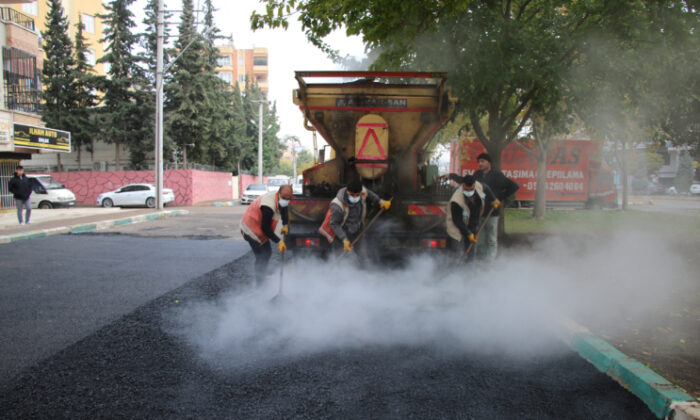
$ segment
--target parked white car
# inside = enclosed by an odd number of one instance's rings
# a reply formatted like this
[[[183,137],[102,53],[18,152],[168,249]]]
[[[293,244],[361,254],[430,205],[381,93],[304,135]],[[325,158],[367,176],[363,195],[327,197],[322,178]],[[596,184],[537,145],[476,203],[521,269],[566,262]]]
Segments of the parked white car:
[[[113,191],[100,194],[97,199],[97,205],[102,207],[125,206],[145,206],[149,208],[154,208],[156,204],[156,190],[155,186],[148,184],[130,184]],[[164,188],[162,192],[162,202],[165,204],[170,203],[175,201],[175,197],[172,189]]]
[[[241,197],[241,204],[249,204],[260,196],[266,194],[268,191],[267,186],[263,184],[249,184],[244,191]]]
[[[694,195],[700,195],[700,183],[694,182],[690,187],[690,193]]]
[[[27,177],[34,180],[33,187],[33,191],[30,197],[31,207],[34,208],[48,209],[60,207],[73,207],[76,203],[76,198],[73,192],[68,189],[62,184],[58,182],[49,174],[28,174]]]

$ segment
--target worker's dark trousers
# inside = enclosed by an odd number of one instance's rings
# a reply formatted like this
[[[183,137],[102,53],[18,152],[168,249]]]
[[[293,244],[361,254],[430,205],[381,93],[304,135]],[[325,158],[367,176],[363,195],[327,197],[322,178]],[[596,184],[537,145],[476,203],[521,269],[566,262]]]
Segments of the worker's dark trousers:
[[[255,266],[256,285],[259,286],[263,283],[267,272],[268,263],[271,256],[271,244],[269,240],[262,244],[259,243],[244,233],[243,237],[249,244],[255,256]]]
[[[456,259],[461,259],[464,253],[469,246],[470,242],[464,239],[464,237],[462,241],[457,241],[450,237],[450,246],[454,253]],[[473,262],[475,257],[476,252],[477,244],[474,244],[471,249],[464,262]]]

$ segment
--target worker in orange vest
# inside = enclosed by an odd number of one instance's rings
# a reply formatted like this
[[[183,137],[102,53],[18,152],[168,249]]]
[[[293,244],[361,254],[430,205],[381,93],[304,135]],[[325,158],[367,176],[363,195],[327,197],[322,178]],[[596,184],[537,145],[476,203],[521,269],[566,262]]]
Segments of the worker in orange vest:
[[[367,211],[367,202],[378,205],[386,211],[390,208],[391,202],[380,198],[377,194],[363,186],[360,180],[351,180],[346,187],[339,190],[336,196],[331,202],[324,221],[318,232],[332,244],[337,243],[339,248],[341,242],[344,251],[349,252],[353,250],[352,242],[360,233],[365,222]]]
[[[278,250],[285,253],[287,249],[285,242],[279,237],[288,233],[288,206],[293,194],[292,185],[282,185],[277,192],[270,192],[257,198],[250,205],[243,215],[240,226],[243,237],[250,245],[255,256],[255,270],[257,285],[261,284],[265,279],[268,263],[271,256],[271,241],[278,243]]]

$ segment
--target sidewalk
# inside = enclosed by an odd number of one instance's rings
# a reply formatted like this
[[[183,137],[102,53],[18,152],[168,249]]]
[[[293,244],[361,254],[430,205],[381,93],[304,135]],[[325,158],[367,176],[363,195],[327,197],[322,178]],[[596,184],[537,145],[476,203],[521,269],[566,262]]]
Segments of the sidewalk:
[[[0,243],[6,243],[18,240],[48,236],[55,234],[87,232],[106,228],[115,225],[136,223],[175,215],[188,214],[188,210],[178,209],[169,209],[160,211],[152,209],[129,209],[90,207],[79,207],[66,209],[32,209],[29,225],[19,225],[15,210],[0,213]]]

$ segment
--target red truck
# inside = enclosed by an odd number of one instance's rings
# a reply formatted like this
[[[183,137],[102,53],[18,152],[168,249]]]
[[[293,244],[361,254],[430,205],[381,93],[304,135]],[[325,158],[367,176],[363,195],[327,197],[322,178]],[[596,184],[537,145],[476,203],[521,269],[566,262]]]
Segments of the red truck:
[[[589,140],[571,139],[558,144],[547,156],[547,190],[546,199],[549,204],[570,204],[583,205],[587,208],[617,207],[617,189],[614,182],[614,172],[602,162],[594,157],[599,150],[599,145]],[[509,178],[515,181],[520,187],[516,194],[515,201],[520,206],[527,206],[534,202],[537,185],[536,175],[537,169],[537,159],[514,143],[510,143],[503,150],[501,156],[501,170]],[[467,138],[460,141],[452,141],[451,146],[450,171],[461,175],[472,174],[478,169],[477,156],[486,150],[477,138]]]

